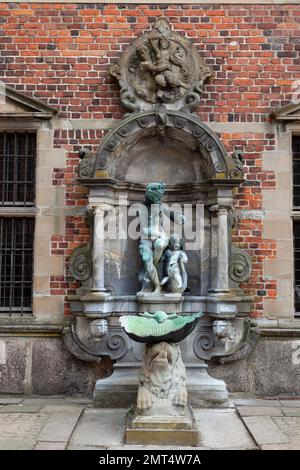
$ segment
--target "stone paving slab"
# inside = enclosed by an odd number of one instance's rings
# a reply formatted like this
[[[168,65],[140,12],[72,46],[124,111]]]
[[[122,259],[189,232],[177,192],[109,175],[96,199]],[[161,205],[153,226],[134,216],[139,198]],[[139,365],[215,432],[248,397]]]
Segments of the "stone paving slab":
[[[276,406],[275,407],[263,406],[240,406],[236,408],[239,414],[239,415],[244,417],[251,416],[283,416],[283,413],[281,408]]]
[[[76,446],[68,445],[67,450],[92,450],[96,451],[107,450],[107,447],[95,446]]]
[[[287,443],[290,441],[287,437],[279,428],[272,419],[271,417],[265,416],[255,416],[251,417],[244,417],[242,418],[245,424],[258,445]]]
[[[263,445],[260,447],[262,451],[263,450],[300,450],[300,446],[298,442],[298,444],[294,444],[290,443],[288,444],[284,443],[286,444],[273,444]]]
[[[49,418],[49,416],[36,413],[9,413],[1,415],[0,424],[0,450],[25,450],[34,448],[39,434]]]
[[[69,448],[88,445],[89,446],[98,446],[103,447],[114,446],[118,446],[123,444],[127,412],[127,409],[98,409],[86,409],[82,415],[71,438]]]
[[[34,450],[65,450],[67,445],[67,442],[55,442],[43,441],[39,441],[36,445]]]
[[[69,439],[76,425],[78,420],[81,413],[81,409],[75,413],[55,413],[49,417],[47,422],[38,437],[38,441],[67,442]]]
[[[85,409],[84,405],[70,404],[65,404],[61,405],[47,405],[41,408],[41,412],[44,413],[51,414],[58,413],[62,413],[77,414]]]
[[[8,405],[0,408],[0,413],[36,413],[41,410],[41,405],[23,405],[23,403],[19,403],[21,404],[12,405]]]
[[[70,403],[75,403],[89,405],[89,404],[91,405],[93,404],[93,400],[89,398],[78,396],[80,397],[68,397],[67,400]]]
[[[234,448],[253,449],[257,447],[241,420],[235,411],[217,412],[213,409],[206,409],[200,410],[194,410],[195,417],[198,423],[198,427],[201,435],[200,438],[200,445],[212,449],[230,449]]]
[[[233,401],[236,406],[258,406],[273,407],[277,406],[280,407],[281,405],[279,401],[277,400],[269,399],[271,400],[261,399],[250,399],[238,398],[234,398]]]
[[[20,403],[25,399],[22,397],[2,397],[4,396],[0,397],[0,404],[2,405],[12,404],[16,404]]]
[[[294,400],[280,400],[280,402],[281,406],[285,407],[300,408],[300,399]]]
[[[25,398],[22,403],[22,404],[27,405],[39,405],[43,406],[48,405],[59,405],[61,406],[70,403],[68,399],[64,397],[49,397],[48,400],[45,396],[45,398]]]
[[[296,448],[300,449],[300,418],[298,417],[284,417],[282,418],[278,417],[274,417],[273,419],[276,424],[279,428],[287,437],[291,446],[296,446]]]
[[[10,440],[6,439],[4,440],[0,440],[0,451],[4,450],[30,450],[34,449],[36,443],[35,439],[23,438],[19,439],[15,438]]]
[[[288,417],[300,417],[300,408],[282,408],[283,414]]]

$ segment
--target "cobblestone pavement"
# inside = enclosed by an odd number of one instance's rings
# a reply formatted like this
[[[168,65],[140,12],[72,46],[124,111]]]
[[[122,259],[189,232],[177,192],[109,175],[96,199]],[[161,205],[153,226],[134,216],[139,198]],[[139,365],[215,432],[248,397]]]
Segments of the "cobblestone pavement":
[[[94,407],[91,400],[78,397],[33,397],[1,396],[0,401],[0,450],[17,449],[53,450],[120,449],[178,449],[178,447],[166,446],[125,446],[123,441],[127,409],[103,409]],[[277,449],[300,450],[300,399],[264,399],[246,395],[232,394],[230,407],[225,409],[194,409],[201,436],[200,447],[190,449]]]

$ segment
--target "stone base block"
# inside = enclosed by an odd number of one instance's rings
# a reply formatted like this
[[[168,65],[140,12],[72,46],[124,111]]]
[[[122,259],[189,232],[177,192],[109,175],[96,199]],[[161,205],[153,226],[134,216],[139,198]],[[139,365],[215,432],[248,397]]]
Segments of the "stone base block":
[[[140,414],[136,408],[132,408],[129,412],[127,418],[127,426],[125,434],[125,443],[129,445],[169,445],[192,446],[198,446],[200,439],[196,421],[193,412],[191,408],[187,408],[183,416],[163,415],[146,415]]]
[[[182,313],[182,302],[183,296],[179,293],[140,293],[136,295],[139,306],[140,313],[148,312],[150,313],[154,313],[159,310],[161,310],[167,313]]]
[[[226,408],[230,406],[228,399],[228,393],[225,381],[211,377],[208,373],[206,364],[196,364],[191,363],[186,365],[187,375],[187,383],[189,402],[195,407],[217,407]]]
[[[104,379],[97,380],[94,391],[94,398],[93,402],[94,406],[120,408],[126,408],[131,406],[136,403],[137,398],[138,380],[139,365],[135,365],[123,363],[114,365],[114,371],[112,375]]]
[[[94,406],[124,408],[131,406],[136,403],[137,396],[138,382],[139,364],[117,363],[114,367],[114,373],[107,378],[97,380],[94,392]],[[229,406],[228,397],[228,392],[224,381],[219,379],[215,379],[208,374],[206,364],[186,364],[187,376],[187,386],[189,402],[193,407],[210,407],[225,408]]]

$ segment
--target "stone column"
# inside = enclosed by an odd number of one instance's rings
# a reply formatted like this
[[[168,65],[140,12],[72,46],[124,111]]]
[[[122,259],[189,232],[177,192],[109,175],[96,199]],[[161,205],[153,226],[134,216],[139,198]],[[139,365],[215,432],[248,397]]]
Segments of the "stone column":
[[[104,205],[99,205],[94,208],[94,223],[93,246],[93,286],[92,290],[95,292],[108,292],[105,287],[104,280],[105,247],[104,244],[104,222],[105,210],[109,209]]]
[[[215,205],[209,209],[217,214],[217,264],[215,288],[213,290],[220,292],[226,292],[229,290],[228,271],[229,256],[228,241],[228,207],[219,205]]]
[[[217,290],[224,291],[228,291],[228,258],[229,254],[228,245],[228,208],[220,206],[217,211],[218,217],[218,247],[217,270]]]

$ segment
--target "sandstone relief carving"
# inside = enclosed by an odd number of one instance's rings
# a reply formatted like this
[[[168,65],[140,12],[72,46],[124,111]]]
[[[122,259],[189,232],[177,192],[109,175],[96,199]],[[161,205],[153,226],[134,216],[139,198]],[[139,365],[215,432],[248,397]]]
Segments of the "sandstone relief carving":
[[[118,63],[111,66],[110,73],[119,80],[121,88],[121,97],[122,103],[130,112],[137,111],[138,102],[140,106],[140,110],[153,108],[158,103],[174,104],[173,109],[193,110],[199,103],[204,83],[212,76],[212,70],[205,63],[199,55],[195,47],[183,37],[173,32],[166,19],[158,19],[151,32],[139,37],[125,52]],[[135,94],[138,100],[134,98]]]

